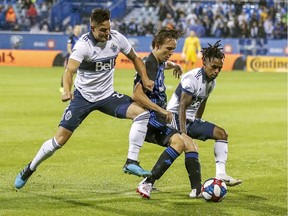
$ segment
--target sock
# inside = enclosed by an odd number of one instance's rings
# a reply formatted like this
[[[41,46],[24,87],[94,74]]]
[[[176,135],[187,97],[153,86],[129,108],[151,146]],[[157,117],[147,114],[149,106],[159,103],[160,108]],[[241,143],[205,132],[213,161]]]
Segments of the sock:
[[[214,153],[216,165],[216,176],[219,174],[225,174],[226,176],[226,170],[225,168],[228,155],[228,141],[224,140],[216,140],[214,147]]]
[[[32,161],[30,165],[30,169],[31,171],[35,171],[40,164],[45,160],[53,155],[55,151],[62,147],[57,143],[55,137],[51,139],[50,139],[43,143],[43,144],[33,160]]]
[[[149,111],[146,111],[142,113],[135,118],[134,118],[130,131],[129,138],[129,142],[128,159],[135,160],[133,161],[138,161],[139,151],[140,153],[140,148],[143,146],[147,131],[147,125],[149,121],[150,115]]]
[[[151,172],[152,172],[152,176],[147,178],[146,182],[154,184],[155,181],[161,178],[161,177],[172,164],[176,158],[180,155],[176,150],[171,147],[167,147],[160,156],[157,162],[154,166]]]
[[[185,155],[185,166],[188,173],[189,178],[191,186],[191,189],[195,189],[200,190],[201,186],[201,167],[198,159],[199,155],[197,152],[186,152]]]

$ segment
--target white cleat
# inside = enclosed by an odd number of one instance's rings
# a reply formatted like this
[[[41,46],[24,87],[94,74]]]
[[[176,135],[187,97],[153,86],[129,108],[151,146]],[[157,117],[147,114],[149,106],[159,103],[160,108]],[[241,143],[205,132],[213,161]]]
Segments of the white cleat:
[[[197,194],[197,189],[191,189],[193,190],[189,193],[189,197],[192,198],[202,198],[203,196],[200,190],[200,193],[199,190]]]
[[[227,184],[225,185],[232,187],[238,185],[242,183],[242,180],[238,179],[234,179],[234,178],[225,174],[219,174],[221,175],[217,175],[216,178],[218,178],[222,180]]]
[[[138,195],[141,195],[143,198],[150,199],[150,195],[153,188],[153,187],[152,183],[147,183],[145,182],[147,178],[144,178],[139,184],[137,188],[136,192],[140,194]]]

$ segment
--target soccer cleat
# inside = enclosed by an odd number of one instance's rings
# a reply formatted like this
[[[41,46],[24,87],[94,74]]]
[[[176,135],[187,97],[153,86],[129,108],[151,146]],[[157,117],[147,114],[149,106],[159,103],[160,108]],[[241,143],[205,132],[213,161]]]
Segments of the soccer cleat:
[[[219,174],[221,175],[217,175],[216,178],[218,178],[224,181],[226,185],[231,187],[234,186],[238,185],[242,183],[242,180],[238,179],[234,179],[234,178],[225,174]]]
[[[16,176],[15,183],[15,188],[20,189],[25,185],[29,178],[33,173],[34,171],[31,170],[29,166],[30,166],[31,163],[30,163]]]
[[[148,178],[146,178],[142,180],[139,184],[137,188],[136,192],[140,194],[138,195],[141,195],[143,198],[150,199],[150,195],[153,188],[153,187],[152,183],[147,183],[146,180]]]
[[[152,175],[153,174],[149,171],[143,169],[139,164],[140,163],[136,161],[132,163],[126,163],[123,168],[124,173],[127,173],[135,175],[141,177],[148,177]]]
[[[197,190],[198,189],[191,189],[193,190],[189,193],[189,197],[192,198],[202,198],[203,196],[201,192],[201,189]]]

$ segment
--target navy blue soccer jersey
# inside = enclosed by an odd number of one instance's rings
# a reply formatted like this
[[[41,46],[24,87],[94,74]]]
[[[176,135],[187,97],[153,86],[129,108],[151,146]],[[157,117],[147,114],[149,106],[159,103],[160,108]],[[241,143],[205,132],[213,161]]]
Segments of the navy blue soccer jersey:
[[[159,106],[165,109],[167,104],[167,96],[165,92],[166,90],[164,83],[165,75],[164,77],[165,62],[158,64],[158,62],[152,52],[148,56],[143,58],[143,61],[146,66],[147,76],[148,74],[149,79],[154,81],[154,87],[152,92],[148,91],[147,90],[146,94],[151,101],[155,103]],[[136,85],[141,79],[140,75],[137,73],[134,80],[134,84]]]
[[[73,34],[74,35],[71,35],[68,39],[67,43],[70,44],[71,44],[71,48],[72,50],[78,40],[79,38],[79,37]]]

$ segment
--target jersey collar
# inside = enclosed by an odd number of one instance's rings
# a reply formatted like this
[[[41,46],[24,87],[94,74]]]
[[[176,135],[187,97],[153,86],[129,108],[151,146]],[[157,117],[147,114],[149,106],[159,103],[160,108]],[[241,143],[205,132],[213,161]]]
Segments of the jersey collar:
[[[94,46],[96,46],[99,41],[94,37],[92,31],[90,31],[88,35],[90,40],[91,40]],[[112,38],[111,33],[109,36],[109,40],[113,39]]]

